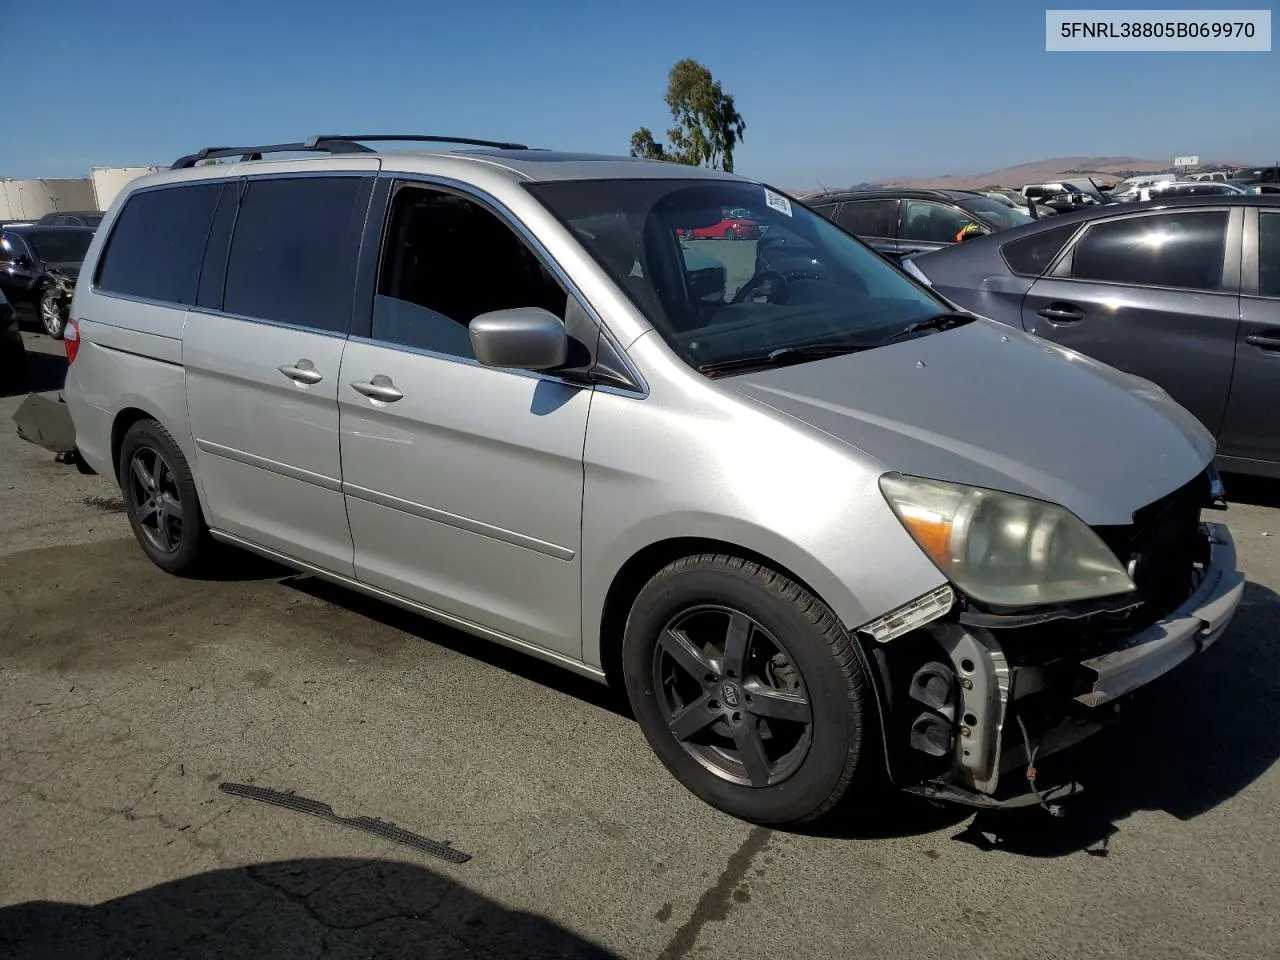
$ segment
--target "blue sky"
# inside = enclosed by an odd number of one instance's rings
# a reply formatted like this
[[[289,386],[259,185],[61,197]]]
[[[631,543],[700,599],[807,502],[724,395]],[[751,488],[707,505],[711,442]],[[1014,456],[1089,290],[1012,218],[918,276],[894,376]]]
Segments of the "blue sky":
[[[643,123],[660,135],[670,120],[662,100],[670,64],[686,55],[702,61],[735,97],[748,129],[735,158],[738,171],[792,189],[896,175],[971,173],[1054,156],[1128,155],[1159,158],[1182,154],[1254,162],[1280,160],[1275,96],[1280,90],[1280,47],[1270,53],[1045,53],[1043,5],[1002,0],[975,7],[951,2],[791,3],[714,0],[486,2],[440,4],[422,0],[217,0],[188,4],[150,0],[45,0],[15,5],[4,14],[4,70],[12,94],[29,109],[7,113],[0,143],[0,177],[83,176],[90,166],[165,163],[192,149],[215,143],[274,142],[324,132],[424,132],[506,139],[570,150],[625,152],[631,132]]]

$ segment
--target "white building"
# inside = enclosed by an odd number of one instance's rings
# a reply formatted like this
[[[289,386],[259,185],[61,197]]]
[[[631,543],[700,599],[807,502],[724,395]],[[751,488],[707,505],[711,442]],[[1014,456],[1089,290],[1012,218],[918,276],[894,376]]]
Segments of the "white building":
[[[57,179],[0,180],[0,220],[35,220],[47,213],[63,210],[97,210],[92,182],[86,178]]]
[[[115,198],[128,183],[136,178],[157,172],[161,168],[154,166],[141,166],[137,167],[95,167],[91,169],[90,178],[96,203],[95,210],[106,211]]]
[[[157,172],[159,168],[154,166],[139,167],[94,167],[87,178],[0,179],[0,221],[34,220],[48,213],[63,211],[105,211],[125,185],[137,177]]]

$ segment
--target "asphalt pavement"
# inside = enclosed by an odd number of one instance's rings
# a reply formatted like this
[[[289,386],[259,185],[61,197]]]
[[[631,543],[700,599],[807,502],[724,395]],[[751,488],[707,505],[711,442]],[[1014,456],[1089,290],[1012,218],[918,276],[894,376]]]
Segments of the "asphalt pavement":
[[[1079,757],[1085,791],[1058,821],[1039,811],[974,815],[901,797],[808,834],[754,828],[707,807],[670,779],[619,702],[604,688],[452,630],[246,557],[216,580],[178,580],[149,565],[132,540],[117,488],[17,439],[9,419],[20,398],[0,398],[0,957],[458,957],[815,958],[1274,958],[1280,954],[1280,652],[1280,485],[1228,479],[1229,521],[1250,583],[1238,618],[1217,646],[1154,686]],[[224,780],[296,792],[348,817],[375,817],[472,855],[456,865],[336,824],[219,791]],[[59,346],[32,334],[28,344],[47,383],[57,381]]]

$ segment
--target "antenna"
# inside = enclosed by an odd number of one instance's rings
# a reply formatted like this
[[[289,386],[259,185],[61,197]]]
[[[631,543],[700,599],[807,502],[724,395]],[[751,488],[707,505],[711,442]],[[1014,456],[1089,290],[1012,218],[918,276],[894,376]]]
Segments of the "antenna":
[[[830,193],[831,191],[827,188],[825,186],[817,176],[815,176],[815,180],[824,193]]]

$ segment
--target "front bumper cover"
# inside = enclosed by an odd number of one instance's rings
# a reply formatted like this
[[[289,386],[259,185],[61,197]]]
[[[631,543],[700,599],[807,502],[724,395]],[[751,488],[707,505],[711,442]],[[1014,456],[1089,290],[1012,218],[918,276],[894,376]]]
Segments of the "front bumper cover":
[[[71,454],[76,449],[74,424],[60,391],[41,393],[31,393],[23,401],[13,416],[20,437],[57,454]]]
[[[1200,584],[1186,602],[1169,616],[1136,635],[1120,648],[1082,662],[1081,666],[1097,675],[1092,688],[1075,699],[1087,707],[1097,707],[1115,700],[1165,674],[1194,654],[1205,650],[1220,637],[1239,606],[1243,596],[1245,577],[1236,567],[1236,550],[1228,528],[1224,524],[1206,524],[1211,547],[1211,561]]]

